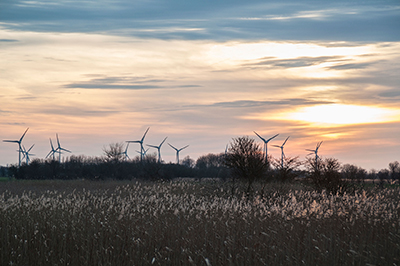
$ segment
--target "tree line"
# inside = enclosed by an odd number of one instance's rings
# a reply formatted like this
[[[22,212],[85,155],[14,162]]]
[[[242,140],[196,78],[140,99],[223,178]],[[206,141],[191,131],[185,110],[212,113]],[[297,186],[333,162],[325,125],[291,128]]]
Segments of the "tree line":
[[[233,138],[229,147],[225,153],[202,155],[196,161],[187,156],[179,164],[167,163],[159,163],[156,154],[146,155],[142,161],[138,156],[132,159],[127,159],[123,151],[123,143],[113,143],[103,149],[104,155],[100,157],[76,156],[72,155],[61,162],[49,159],[34,159],[28,164],[22,164],[20,168],[16,165],[0,168],[0,175],[22,179],[34,179],[38,180],[53,179],[60,179],[71,180],[75,179],[104,180],[109,179],[124,180],[128,179],[167,180],[180,177],[205,178],[216,178],[232,182],[233,190],[238,183],[245,184],[245,193],[251,193],[254,184],[262,182],[292,182],[299,180],[309,183],[317,189],[325,189],[335,192],[357,185],[364,185],[367,180],[382,186],[385,182],[400,182],[400,165],[398,161],[389,163],[389,169],[373,170],[368,171],[355,165],[347,164],[341,164],[336,158],[321,158],[307,157],[305,161],[300,161],[298,157],[287,157],[277,159],[270,156],[266,159],[261,147],[255,140],[247,136]]]

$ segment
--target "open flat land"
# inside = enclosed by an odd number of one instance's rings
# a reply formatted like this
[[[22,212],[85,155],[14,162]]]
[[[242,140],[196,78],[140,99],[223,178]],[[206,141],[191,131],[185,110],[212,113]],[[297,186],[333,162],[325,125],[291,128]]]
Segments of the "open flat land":
[[[85,181],[0,181],[0,265],[7,265],[310,265],[400,265],[400,188],[394,188],[361,190],[356,193],[335,195],[315,191],[297,184],[267,184],[263,194],[256,193],[250,197],[245,197],[239,192],[232,196],[230,184],[221,182],[188,180],[181,180],[168,182],[116,181],[89,182]]]

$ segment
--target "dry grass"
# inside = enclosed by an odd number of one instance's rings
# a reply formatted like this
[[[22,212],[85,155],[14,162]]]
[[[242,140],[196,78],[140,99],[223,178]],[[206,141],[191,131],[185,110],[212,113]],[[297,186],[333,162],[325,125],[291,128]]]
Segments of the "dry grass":
[[[0,265],[7,265],[369,265],[400,265],[400,192],[399,188],[364,192],[351,195],[328,195],[294,187],[269,188],[264,198],[258,197],[252,199],[229,196],[229,188],[217,183],[196,183],[183,180],[169,183],[56,181],[48,182],[11,182],[4,185],[0,195]]]

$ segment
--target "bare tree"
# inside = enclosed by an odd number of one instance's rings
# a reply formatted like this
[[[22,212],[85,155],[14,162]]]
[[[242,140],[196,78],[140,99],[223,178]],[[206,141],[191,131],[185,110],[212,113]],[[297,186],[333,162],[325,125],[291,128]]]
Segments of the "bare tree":
[[[231,170],[232,178],[233,183],[232,192],[234,191],[234,182],[236,178],[243,180],[247,183],[247,188],[246,190],[248,194],[251,192],[251,188],[254,181],[265,177],[268,164],[265,161],[262,149],[255,141],[247,136],[239,137],[233,139],[227,152],[225,159],[225,165]]]
[[[274,159],[272,162],[273,165],[278,172],[278,180],[282,182],[292,181],[297,175],[297,171],[300,165],[302,164],[298,157],[284,157],[281,159]]]
[[[400,181],[400,163],[398,161],[394,161],[394,162],[389,163],[389,167],[390,177],[392,180],[393,181],[397,180]]]
[[[106,156],[106,161],[109,162],[115,163],[122,162],[124,159],[124,145],[121,143],[112,143],[107,146],[108,147],[103,147],[103,151],[105,156]]]
[[[316,166],[315,164],[315,160],[309,157],[306,163],[306,167],[309,168],[310,178],[311,182],[315,187],[316,189],[320,190],[325,189],[328,191],[335,193],[339,190],[345,188],[346,182],[342,180],[340,172],[341,164],[337,159],[333,158],[328,158],[322,159],[317,162],[320,165]]]

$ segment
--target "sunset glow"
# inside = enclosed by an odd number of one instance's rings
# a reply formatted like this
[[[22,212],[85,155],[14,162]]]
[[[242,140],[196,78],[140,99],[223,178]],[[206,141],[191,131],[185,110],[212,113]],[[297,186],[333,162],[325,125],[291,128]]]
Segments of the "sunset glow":
[[[39,1],[14,0],[0,3],[0,125],[1,129],[0,140],[18,138],[29,127],[24,143],[27,147],[35,144],[33,151],[37,158],[43,158],[49,151],[49,139],[60,133],[64,145],[76,155],[101,156],[103,145],[139,138],[149,126],[146,144],[157,144],[167,136],[173,145],[180,146],[191,145],[184,152],[193,159],[205,154],[222,152],[233,137],[247,135],[255,137],[253,130],[265,136],[280,134],[274,141],[278,143],[291,136],[284,153],[305,157],[304,149],[312,148],[316,142],[329,139],[321,148],[324,155],[362,164],[365,168],[383,168],[391,161],[400,160],[400,91],[400,29],[392,21],[400,21],[398,1],[387,1],[383,10],[379,1],[371,1],[362,5],[346,2],[344,10],[341,2],[323,1],[312,4],[289,0],[273,4],[255,0],[234,3],[227,1],[205,3],[158,0],[154,2],[108,1]],[[14,145],[0,141],[0,165],[15,164],[18,154]],[[167,146],[161,151],[166,162],[175,161],[175,152]],[[271,155],[279,157],[279,151],[271,150]],[[366,150],[363,145],[368,142],[372,144]],[[136,155],[133,147],[129,155]]]
[[[353,124],[376,123],[391,122],[400,120],[400,111],[391,109],[374,107],[353,105],[335,104],[331,104],[329,105],[318,105],[310,107],[305,107],[300,109],[294,113],[291,113],[288,118],[293,120],[297,120],[322,125],[320,126],[329,125],[346,125]]]

